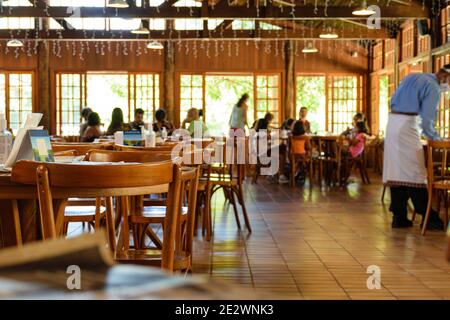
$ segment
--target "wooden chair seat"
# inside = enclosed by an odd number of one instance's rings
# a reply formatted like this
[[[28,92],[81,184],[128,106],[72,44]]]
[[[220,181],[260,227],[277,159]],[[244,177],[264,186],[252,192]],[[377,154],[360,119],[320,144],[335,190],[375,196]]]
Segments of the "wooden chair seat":
[[[150,207],[145,207],[139,212],[129,216],[129,221],[132,223],[150,224],[153,223],[161,223],[164,221],[166,214],[166,206],[152,206]],[[186,207],[182,207],[182,212],[181,217],[182,221],[187,218],[188,208]]]
[[[93,222],[95,219],[95,213],[96,207],[94,206],[69,206],[65,208],[64,216],[64,220],[67,222]],[[105,214],[106,210],[106,208],[102,206],[100,208],[100,213],[101,215]]]

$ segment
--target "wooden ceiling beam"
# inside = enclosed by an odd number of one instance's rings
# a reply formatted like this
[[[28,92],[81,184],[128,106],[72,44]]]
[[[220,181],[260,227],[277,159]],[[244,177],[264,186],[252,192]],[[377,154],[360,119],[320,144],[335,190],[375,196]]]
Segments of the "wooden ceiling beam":
[[[352,12],[355,7],[341,6],[317,7],[317,12],[314,6],[310,6],[296,5],[294,16],[291,10],[286,8],[270,5],[258,9],[253,6],[248,7],[244,6],[228,6],[227,1],[221,1],[213,7],[174,7],[166,2],[159,7],[132,7],[117,10],[113,8],[81,7],[77,13],[81,17],[113,18],[117,17],[126,18],[163,18],[167,19],[182,18],[201,18],[206,19],[210,18],[221,19],[280,19],[284,20],[307,19],[320,19],[318,20],[342,18],[343,19],[362,19],[353,15]],[[0,13],[0,17],[43,17],[66,18],[71,16],[71,10],[67,7],[48,7],[47,10],[39,7],[11,7],[11,10],[4,10]],[[398,19],[421,18],[429,18],[431,13],[428,7],[423,8],[415,6],[392,5],[381,8],[381,19]]]
[[[298,30],[281,30],[277,31],[271,30],[226,30],[216,29],[214,30],[206,30],[190,31],[172,30],[171,32],[156,30],[152,30],[150,35],[140,35],[132,34],[129,30],[119,31],[111,31],[73,30],[48,30],[50,31],[21,30],[11,34],[9,30],[0,30],[0,39],[8,40],[12,37],[19,39],[42,40],[68,40],[91,41],[144,41],[150,39],[167,40],[171,40],[175,41],[179,39],[192,40],[205,39],[203,40],[214,39],[218,40],[257,39],[318,39],[322,29],[315,29],[310,32],[305,33]],[[345,29],[336,31],[340,38],[337,40],[385,39],[390,37],[384,29],[359,31]]]

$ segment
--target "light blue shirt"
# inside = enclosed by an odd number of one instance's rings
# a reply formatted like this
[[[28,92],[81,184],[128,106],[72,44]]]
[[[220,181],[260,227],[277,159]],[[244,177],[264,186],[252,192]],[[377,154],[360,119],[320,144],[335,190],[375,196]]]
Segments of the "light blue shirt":
[[[412,74],[403,79],[398,88],[392,97],[391,102],[391,107],[392,111],[402,113],[415,113],[420,115],[423,134],[428,138],[434,140],[441,140],[439,133],[435,130],[435,121],[440,99],[441,90],[439,82],[435,74]]]

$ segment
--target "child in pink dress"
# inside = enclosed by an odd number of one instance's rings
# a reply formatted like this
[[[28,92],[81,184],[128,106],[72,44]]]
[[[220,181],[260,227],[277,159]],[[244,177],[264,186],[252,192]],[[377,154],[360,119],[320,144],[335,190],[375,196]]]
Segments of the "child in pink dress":
[[[355,132],[354,136],[350,141],[348,150],[352,158],[356,158],[360,155],[361,155],[364,150],[367,133],[363,122],[357,122],[355,128]]]

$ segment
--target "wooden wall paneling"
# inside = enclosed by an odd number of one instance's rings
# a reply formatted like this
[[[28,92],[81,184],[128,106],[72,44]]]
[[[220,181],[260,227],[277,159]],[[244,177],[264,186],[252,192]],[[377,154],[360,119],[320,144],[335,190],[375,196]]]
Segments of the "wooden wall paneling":
[[[384,47],[385,41],[379,41],[378,43],[374,45],[373,50],[373,71],[379,71],[383,69],[385,65],[384,60],[385,57],[384,52]]]
[[[401,61],[404,61],[412,58],[415,57],[416,53],[417,32],[417,28],[414,20],[412,20],[404,23],[401,34],[402,36],[402,46]]]
[[[390,68],[394,67],[395,61],[395,47],[396,43],[394,39],[387,39],[389,40],[384,40],[384,68]]]

